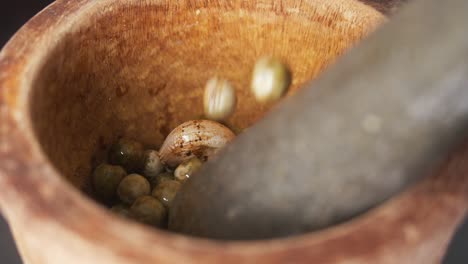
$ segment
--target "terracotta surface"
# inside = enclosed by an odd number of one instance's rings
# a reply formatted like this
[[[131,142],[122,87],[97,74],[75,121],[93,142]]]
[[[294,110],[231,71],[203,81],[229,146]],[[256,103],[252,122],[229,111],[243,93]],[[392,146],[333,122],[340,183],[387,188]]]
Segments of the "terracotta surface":
[[[329,6],[334,12],[320,10],[314,15],[314,5],[304,5],[298,16],[299,7],[292,5],[285,13],[280,6],[272,6],[273,10],[267,13],[268,5],[258,5],[255,12],[247,12],[255,6],[243,1],[236,6],[224,6],[208,9],[201,4],[176,10],[174,5],[147,5],[143,13],[140,7],[131,4],[93,7],[100,13],[88,12],[86,22],[80,25],[73,25],[60,39],[56,46],[40,60],[46,62],[33,80],[35,88],[31,95],[31,120],[38,120],[32,124],[45,151],[56,166],[76,186],[83,187],[91,165],[102,158],[98,155],[93,156],[118,137],[123,135],[141,140],[145,144],[159,145],[171,130],[181,123],[195,118],[202,113],[202,88],[207,79],[216,74],[227,77],[236,88],[239,99],[238,108],[229,123],[237,127],[246,127],[259,118],[265,109],[259,108],[248,90],[251,69],[257,56],[272,53],[283,58],[290,64],[295,76],[292,91],[305,81],[314,77],[330,62],[353,42],[357,41],[369,30],[368,25],[377,24],[383,17],[364,6],[358,5],[352,9],[335,3]],[[346,10],[348,16],[338,13],[339,9]],[[350,20],[356,20],[349,29]],[[221,17],[215,12],[224,12]]]
[[[313,78],[338,56],[385,20],[384,16],[369,6],[350,0],[324,1],[190,1],[173,3],[169,1],[109,1],[72,0],[58,1],[35,17],[9,42],[0,55],[0,205],[14,231],[22,255],[27,263],[220,263],[289,263],[294,262],[333,263],[432,263],[440,259],[455,227],[466,212],[468,185],[463,173],[467,170],[466,149],[455,155],[436,177],[430,178],[411,191],[348,223],[320,232],[285,239],[251,242],[217,242],[190,238],[148,228],[116,218],[84,196],[89,190],[89,173],[92,166],[103,159],[102,154],[110,142],[123,135],[136,138],[147,144],[159,145],[172,128],[201,114],[202,87],[205,80],[217,73],[230,79],[238,90],[240,107],[229,123],[238,127],[248,127],[266,111],[255,104],[247,88],[250,69],[258,55],[272,53],[286,60],[295,74],[292,93],[306,81]]]

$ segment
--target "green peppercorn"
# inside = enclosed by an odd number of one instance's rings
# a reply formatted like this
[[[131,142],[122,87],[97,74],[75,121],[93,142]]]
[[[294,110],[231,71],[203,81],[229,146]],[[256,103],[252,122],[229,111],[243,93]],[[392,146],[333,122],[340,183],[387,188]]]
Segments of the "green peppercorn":
[[[155,188],[155,187],[163,182],[168,181],[174,180],[174,176],[173,173],[169,172],[162,172],[164,173],[160,173],[157,177],[151,179],[150,182],[151,188]]]
[[[164,166],[160,160],[158,151],[152,150],[148,150],[144,152],[143,165],[143,176],[144,176],[149,180],[150,180],[156,177],[164,170]]]
[[[175,197],[181,186],[179,182],[174,180],[169,180],[171,181],[165,181],[160,184],[153,189],[152,194],[155,197],[163,204],[169,209],[172,203],[172,202]]]
[[[140,175],[136,174],[130,174],[124,178],[120,183],[117,190],[118,195],[122,202],[127,204],[131,204],[138,198],[149,194],[151,190],[150,184],[147,179]]]
[[[136,141],[124,138],[119,140],[114,144],[111,147],[108,154],[109,161],[111,164],[123,166],[128,172],[135,172],[139,170],[142,166],[144,153],[144,149],[142,144]]]
[[[257,100],[258,101],[264,103],[275,101],[281,98],[285,93],[291,83],[291,74],[288,68],[279,59],[271,57],[263,57],[258,60],[254,68],[252,80],[251,84],[251,88]]]
[[[131,214],[132,218],[142,223],[157,227],[164,227],[167,219],[167,210],[161,202],[155,198],[151,196],[142,196],[137,199],[133,204],[130,209]]]
[[[127,174],[123,168],[119,166],[115,166],[107,164],[101,164],[94,170],[93,175],[92,181],[95,193],[98,198],[106,202],[110,202],[115,199],[117,189],[119,185],[122,180]]]
[[[130,218],[130,209],[127,205],[123,204],[116,204],[118,205],[114,205],[110,210],[117,215],[126,218]]]
[[[184,182],[189,178],[198,170],[199,170],[202,165],[202,162],[196,157],[194,157],[180,164],[176,169],[174,173],[175,179],[176,179],[181,182]]]

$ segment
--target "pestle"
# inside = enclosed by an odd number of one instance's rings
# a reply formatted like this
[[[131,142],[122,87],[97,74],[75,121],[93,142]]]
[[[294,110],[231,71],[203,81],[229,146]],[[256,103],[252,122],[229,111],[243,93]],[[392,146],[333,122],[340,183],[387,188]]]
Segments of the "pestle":
[[[464,26],[468,24],[468,2],[461,0],[449,0],[442,4],[436,0],[411,2],[387,24],[347,54],[319,78],[292,97],[286,99],[262,120],[242,134],[215,159],[209,162],[185,184],[175,199],[170,215],[169,226],[174,231],[202,237],[231,240],[282,237],[312,231],[345,221],[376,206],[404,190],[435,169],[437,165],[467,134],[468,104],[468,35]]]

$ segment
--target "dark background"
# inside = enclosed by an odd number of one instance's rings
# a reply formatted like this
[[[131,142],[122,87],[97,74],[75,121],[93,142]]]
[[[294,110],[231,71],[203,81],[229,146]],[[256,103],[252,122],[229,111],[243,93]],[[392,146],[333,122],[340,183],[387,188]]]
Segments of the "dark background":
[[[10,37],[30,18],[50,3],[53,2],[50,0],[11,0],[0,4],[0,46],[3,46]],[[451,245],[445,258],[444,263],[449,264],[468,264],[468,219],[456,235]],[[20,264],[21,262],[15,247],[12,241],[8,227],[5,221],[0,214],[0,263],[11,264]],[[439,212],[434,211],[434,215]]]

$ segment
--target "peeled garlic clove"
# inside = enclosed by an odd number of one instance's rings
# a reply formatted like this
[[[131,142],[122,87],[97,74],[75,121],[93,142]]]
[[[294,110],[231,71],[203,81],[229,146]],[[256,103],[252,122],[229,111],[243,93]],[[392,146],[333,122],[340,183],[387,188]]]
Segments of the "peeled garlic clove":
[[[261,57],[257,62],[254,68],[251,85],[251,88],[258,102],[265,103],[275,101],[281,98],[285,93],[290,85],[291,81],[291,75],[286,65],[282,63],[279,59],[271,57]]]
[[[236,104],[236,96],[235,91],[231,84],[227,80],[215,77],[210,79],[207,83],[205,87],[204,98],[204,108],[205,116],[209,119],[217,121],[225,120],[234,112]]]
[[[160,150],[160,160],[166,165],[173,168],[185,161],[190,159],[196,157],[203,161],[205,161],[209,159],[235,138],[235,134],[230,129],[219,123],[208,120],[192,120],[182,124],[173,130],[167,137]]]

